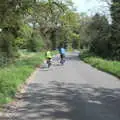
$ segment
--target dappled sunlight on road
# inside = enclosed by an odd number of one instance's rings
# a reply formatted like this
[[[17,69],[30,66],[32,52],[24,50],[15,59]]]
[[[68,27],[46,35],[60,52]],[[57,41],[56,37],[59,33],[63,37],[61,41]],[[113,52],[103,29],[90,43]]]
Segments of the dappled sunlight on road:
[[[9,118],[5,117],[1,118],[0,119],[10,119],[11,115],[11,119],[20,120],[71,120],[79,120],[80,118],[83,120],[88,120],[89,118],[92,120],[119,120],[120,114],[120,110],[118,107],[116,111],[116,107],[120,105],[120,89],[113,89],[115,90],[110,89],[98,88],[94,88],[89,85],[85,84],[81,85],[82,84],[71,84],[73,83],[68,84],[54,81],[51,81],[47,86],[40,84],[33,84],[29,85],[28,90],[30,92],[23,94],[23,99],[24,105],[20,107],[16,110],[16,112],[9,114]],[[116,114],[111,114],[113,112]]]

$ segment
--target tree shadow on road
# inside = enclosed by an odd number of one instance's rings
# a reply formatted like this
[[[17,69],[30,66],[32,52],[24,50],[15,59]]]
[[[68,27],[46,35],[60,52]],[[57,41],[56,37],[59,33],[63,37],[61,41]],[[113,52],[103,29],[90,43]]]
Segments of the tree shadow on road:
[[[23,103],[26,104],[22,106],[17,109],[16,112],[11,113],[11,116],[5,117],[0,117],[0,120],[51,120],[120,120],[120,89],[112,89],[98,88],[94,88],[89,85],[85,84],[82,85],[70,83],[69,84],[65,83],[52,81],[46,86],[42,84],[33,84],[29,85],[28,90],[30,92],[26,92],[23,96]]]

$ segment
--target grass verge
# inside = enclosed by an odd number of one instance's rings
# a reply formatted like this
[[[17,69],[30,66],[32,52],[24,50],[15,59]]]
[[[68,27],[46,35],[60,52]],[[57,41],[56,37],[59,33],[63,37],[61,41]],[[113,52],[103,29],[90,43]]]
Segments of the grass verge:
[[[0,68],[0,104],[4,104],[10,102],[15,95],[17,90],[19,86],[25,82],[26,80],[31,74],[35,69],[36,67],[37,66],[41,64],[45,58],[45,54],[44,52],[42,53],[37,53],[30,55],[30,57],[21,57],[21,59],[17,60],[15,63],[10,65],[3,68]],[[53,52],[53,54],[56,54],[56,52]],[[26,55],[28,56],[28,54]]]
[[[93,66],[97,68],[98,69],[103,70],[101,71],[107,72],[119,78],[120,78],[120,61],[105,60],[105,59],[98,57],[92,54],[86,52],[86,53],[83,52],[80,56],[80,60],[81,58],[84,62],[88,63]]]

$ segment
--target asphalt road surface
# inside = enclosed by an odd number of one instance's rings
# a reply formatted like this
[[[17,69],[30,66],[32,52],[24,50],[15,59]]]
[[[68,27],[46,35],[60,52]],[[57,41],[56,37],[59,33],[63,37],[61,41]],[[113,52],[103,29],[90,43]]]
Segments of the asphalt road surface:
[[[120,80],[106,73],[102,72],[79,60],[78,56],[78,52],[74,52],[72,53],[68,53],[66,58],[66,62],[64,66],[59,65],[58,61],[59,63],[58,57],[55,57],[53,61],[54,62],[53,66],[49,69],[42,67],[37,71],[36,76],[32,82],[27,86],[27,88],[26,92],[22,94],[22,98],[18,101],[16,107],[12,107],[12,106],[5,111],[5,113],[0,116],[0,120],[120,120]]]

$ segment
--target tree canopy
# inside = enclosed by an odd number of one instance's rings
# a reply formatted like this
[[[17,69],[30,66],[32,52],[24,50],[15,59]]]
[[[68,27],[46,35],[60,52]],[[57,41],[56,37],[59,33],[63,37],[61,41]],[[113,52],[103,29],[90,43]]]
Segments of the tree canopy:
[[[62,42],[66,46],[75,48],[84,48],[84,47],[89,49],[89,51],[93,52],[98,55],[105,57],[109,57],[115,59],[120,59],[120,22],[120,4],[119,0],[112,0],[112,3],[110,5],[111,16],[112,20],[112,24],[109,23],[107,19],[104,15],[97,14],[93,16],[88,16],[84,14],[75,11],[73,2],[70,0],[63,0],[65,1],[59,0],[0,0],[0,30],[1,28],[0,35],[0,55],[9,57],[13,57],[18,56],[18,49],[27,49],[30,51],[40,51],[47,48],[56,49]]]
[[[2,31],[0,34],[0,53],[4,53],[8,56],[13,56],[16,54],[11,51],[13,51],[17,52],[18,47],[19,48],[26,48],[29,50],[34,51],[38,51],[45,48],[49,46],[50,48],[54,49],[62,42],[66,39],[67,43],[69,39],[69,34],[70,34],[74,33],[75,35],[74,29],[79,23],[79,16],[73,9],[73,3],[69,0],[64,1],[54,0],[50,0],[46,1],[42,0],[41,1],[37,0],[3,0],[1,1],[0,2],[0,29],[1,27]],[[6,34],[11,36],[7,37]]]

